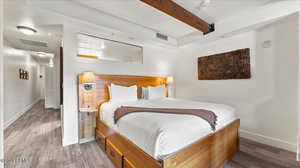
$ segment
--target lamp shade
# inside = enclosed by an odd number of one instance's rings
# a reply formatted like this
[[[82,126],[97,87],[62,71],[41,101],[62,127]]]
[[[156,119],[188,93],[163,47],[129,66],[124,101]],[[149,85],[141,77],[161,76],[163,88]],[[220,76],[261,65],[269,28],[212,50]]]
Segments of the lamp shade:
[[[167,77],[167,84],[173,84],[174,82],[174,78],[172,77]]]
[[[96,81],[95,76],[93,72],[84,72],[83,75],[82,83],[96,83]]]

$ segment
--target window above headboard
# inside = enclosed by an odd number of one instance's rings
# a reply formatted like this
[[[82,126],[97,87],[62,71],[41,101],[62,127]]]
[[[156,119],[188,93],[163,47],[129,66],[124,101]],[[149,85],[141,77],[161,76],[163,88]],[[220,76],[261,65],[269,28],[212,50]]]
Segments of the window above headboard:
[[[78,45],[78,49],[77,56],[79,56],[91,58],[95,58],[97,59],[101,57],[102,55],[103,50],[105,46],[104,47],[104,42],[102,39],[87,35],[83,34],[79,34],[77,35]]]
[[[92,58],[100,60],[112,61],[117,62],[135,63],[142,64],[143,62],[143,48],[140,46],[130,44],[102,38],[90,35],[80,33],[77,35],[78,45],[78,49],[77,56],[87,58]]]

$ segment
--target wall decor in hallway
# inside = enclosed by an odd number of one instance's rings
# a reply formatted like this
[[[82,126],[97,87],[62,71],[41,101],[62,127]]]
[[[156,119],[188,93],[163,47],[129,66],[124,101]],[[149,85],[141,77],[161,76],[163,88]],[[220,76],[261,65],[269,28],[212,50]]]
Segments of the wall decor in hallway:
[[[29,80],[29,72],[25,70],[20,68],[19,71],[19,78],[23,80]]]

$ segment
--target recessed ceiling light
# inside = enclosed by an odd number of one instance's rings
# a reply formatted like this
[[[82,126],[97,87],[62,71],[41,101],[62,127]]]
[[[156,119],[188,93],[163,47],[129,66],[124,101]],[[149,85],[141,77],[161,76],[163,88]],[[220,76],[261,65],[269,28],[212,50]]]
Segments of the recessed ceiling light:
[[[203,3],[203,4],[207,5],[211,3],[211,0],[204,0]]]
[[[106,47],[104,43],[105,42],[102,42],[101,47],[101,48],[103,51]]]
[[[195,8],[198,9],[203,9],[209,6],[211,2],[211,0],[202,0],[200,4]]]
[[[36,33],[38,31],[34,29],[29,27],[23,26],[17,26],[17,29],[21,32],[26,35],[32,35]]]

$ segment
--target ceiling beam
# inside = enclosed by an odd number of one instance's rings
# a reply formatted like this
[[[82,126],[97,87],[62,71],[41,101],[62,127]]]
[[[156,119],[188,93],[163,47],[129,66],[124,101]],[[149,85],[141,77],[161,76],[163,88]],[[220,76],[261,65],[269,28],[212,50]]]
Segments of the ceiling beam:
[[[207,34],[214,31],[215,30],[214,25],[215,24],[210,24],[200,18],[182,7],[176,3],[171,0],[139,0],[165,13],[197,29],[198,30],[199,30],[205,34]]]

